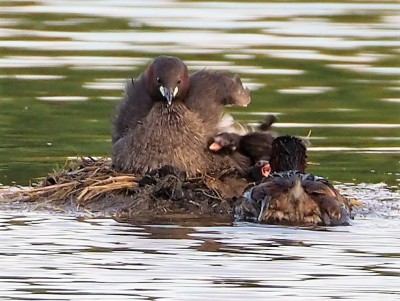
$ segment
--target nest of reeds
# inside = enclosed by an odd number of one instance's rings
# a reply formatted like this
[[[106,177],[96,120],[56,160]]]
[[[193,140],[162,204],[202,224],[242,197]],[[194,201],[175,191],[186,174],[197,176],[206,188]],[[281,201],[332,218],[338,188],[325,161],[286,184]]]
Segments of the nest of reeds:
[[[205,175],[194,178],[186,178],[183,174],[171,167],[167,166],[144,176],[120,173],[112,168],[110,160],[106,159],[81,158],[77,160],[70,160],[64,169],[50,174],[33,188],[19,191],[13,199],[25,203],[33,203],[36,208],[66,212],[87,212],[100,216],[113,216],[119,219],[149,220],[160,219],[187,218],[216,217],[220,220],[233,220],[233,206],[235,201],[242,193],[248,182],[238,176],[234,170],[226,170],[216,175]]]

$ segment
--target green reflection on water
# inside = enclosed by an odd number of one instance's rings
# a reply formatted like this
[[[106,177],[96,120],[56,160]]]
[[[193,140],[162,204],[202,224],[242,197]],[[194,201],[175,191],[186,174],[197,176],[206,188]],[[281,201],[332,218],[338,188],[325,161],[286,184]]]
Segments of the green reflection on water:
[[[102,100],[102,97],[121,97],[125,79],[137,75],[145,67],[139,66],[138,70],[133,70],[76,68],[66,64],[53,67],[29,67],[15,68],[0,66],[0,182],[8,184],[14,181],[21,184],[28,184],[30,179],[43,176],[53,169],[61,168],[67,156],[108,156],[110,148],[110,127],[116,101]],[[280,69],[303,70],[304,74],[292,75],[260,75],[243,72],[242,77],[263,85],[260,89],[253,91],[253,104],[243,111],[231,110],[237,118],[244,121],[260,121],[263,117],[243,114],[240,112],[279,112],[281,123],[316,123],[329,124],[368,123],[399,124],[399,103],[385,101],[381,99],[399,98],[400,92],[392,87],[399,87],[399,74],[383,74],[339,69],[328,66],[331,62],[320,60],[301,60],[269,57],[263,54],[255,54],[244,60],[227,59],[224,54],[241,54],[245,49],[230,49],[225,52],[209,54],[178,54],[184,60],[201,60],[207,67],[207,61],[232,62],[234,66],[255,66],[268,69]],[[396,186],[399,176],[399,153],[357,153],[346,151],[319,151],[310,153],[310,160],[321,165],[309,167],[311,171],[341,182],[384,182]],[[400,128],[358,128],[320,127],[310,128],[306,127],[292,127],[276,128],[281,133],[305,136],[312,129],[311,137],[317,137],[312,142],[312,147],[399,147]],[[16,24],[7,27],[24,30],[74,31],[83,33],[132,30],[128,20],[123,18],[103,18],[81,15],[39,14],[27,15],[15,14],[0,14],[4,18],[16,20]],[[116,50],[104,51],[86,50],[26,50],[15,48],[3,48],[0,59],[18,56],[55,58],[64,56],[113,57],[152,57],[156,54],[138,51]],[[341,56],[356,56],[361,53],[370,55],[379,54],[388,56],[368,64],[372,67],[400,67],[398,49],[387,47],[365,47],[360,49],[318,49],[321,54]],[[353,18],[349,15],[325,17],[333,22],[364,23],[381,21],[383,12],[378,10],[373,13],[360,13]],[[88,89],[83,85],[104,78],[120,79],[121,89]],[[68,38],[49,38],[21,34],[17,36],[1,37],[1,41],[68,41]],[[308,86],[332,88],[322,94],[285,94],[282,90]],[[47,102],[38,99],[50,96],[74,96],[87,97],[85,102]],[[16,75],[60,75],[59,79],[37,80],[16,77]],[[133,29],[140,32],[167,32],[167,28],[158,28],[145,25]],[[228,31],[232,33],[260,33],[263,28]],[[288,17],[274,17],[273,20],[284,21]],[[272,46],[267,49],[285,49],[281,46]],[[2,6],[15,5],[6,1]],[[299,49],[308,50],[305,45]],[[20,1],[18,5],[28,5]]]
[[[331,180],[346,183],[378,183],[382,182],[391,185],[395,185],[399,184],[394,180],[400,176],[394,174],[398,171],[399,158],[398,154],[357,154],[345,152],[336,152],[332,153],[310,153],[309,156],[310,161],[320,164],[319,166],[310,165],[309,172],[326,176]]]

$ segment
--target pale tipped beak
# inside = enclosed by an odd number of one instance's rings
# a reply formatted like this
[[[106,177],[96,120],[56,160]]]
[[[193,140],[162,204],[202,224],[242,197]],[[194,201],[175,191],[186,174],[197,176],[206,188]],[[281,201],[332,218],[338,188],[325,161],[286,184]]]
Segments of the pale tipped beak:
[[[213,142],[209,147],[210,150],[214,152],[216,152],[220,151],[222,147],[221,146],[219,143],[215,142]]]
[[[167,101],[167,106],[170,106],[172,102],[172,101],[177,94],[178,92],[178,87],[174,87],[176,88],[173,90],[163,86],[160,86],[160,92],[162,95]]]

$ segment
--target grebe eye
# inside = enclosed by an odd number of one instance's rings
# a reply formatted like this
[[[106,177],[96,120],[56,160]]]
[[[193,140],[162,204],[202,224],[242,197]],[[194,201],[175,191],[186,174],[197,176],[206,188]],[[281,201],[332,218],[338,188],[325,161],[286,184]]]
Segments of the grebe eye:
[[[158,76],[156,79],[156,81],[160,84],[161,84],[161,80]]]
[[[179,84],[177,85],[181,84],[181,80],[178,80],[177,84]]]

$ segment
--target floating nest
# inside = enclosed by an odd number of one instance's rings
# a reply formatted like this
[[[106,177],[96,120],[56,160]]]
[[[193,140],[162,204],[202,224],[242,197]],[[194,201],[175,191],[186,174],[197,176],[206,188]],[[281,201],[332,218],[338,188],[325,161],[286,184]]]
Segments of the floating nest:
[[[67,161],[66,167],[62,171],[49,174],[44,180],[31,188],[10,193],[2,199],[12,200],[13,203],[28,204],[36,209],[42,209],[65,212],[86,212],[96,216],[111,216],[119,220],[125,220],[146,221],[179,219],[216,218],[220,221],[233,221],[233,210],[235,201],[243,192],[249,183],[238,175],[235,170],[225,170],[216,175],[205,175],[194,178],[187,178],[181,173],[170,166],[166,166],[150,174],[143,176],[132,174],[123,174],[112,168],[111,161],[107,159],[80,158]]]

